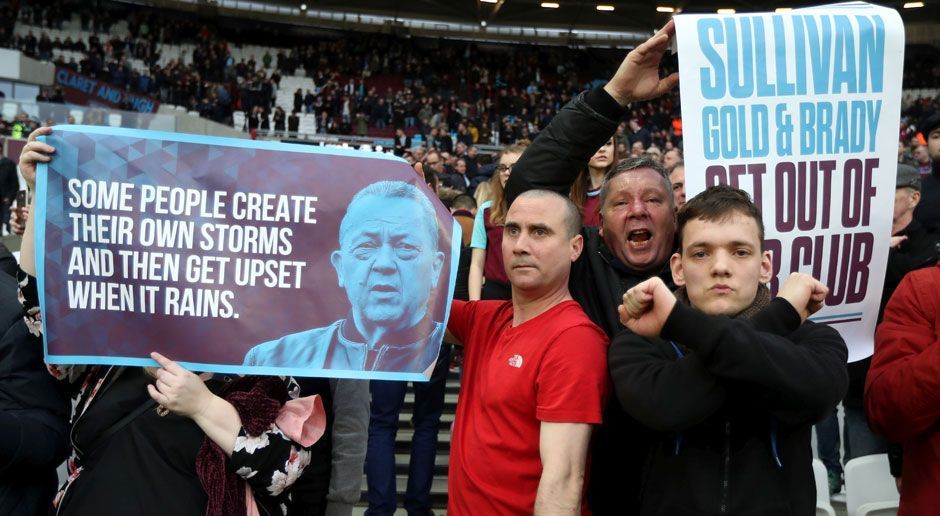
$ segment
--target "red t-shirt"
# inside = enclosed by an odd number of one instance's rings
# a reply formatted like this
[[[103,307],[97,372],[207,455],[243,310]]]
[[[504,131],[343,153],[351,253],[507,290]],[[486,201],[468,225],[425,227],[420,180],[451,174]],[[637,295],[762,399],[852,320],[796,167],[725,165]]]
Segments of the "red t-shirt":
[[[448,515],[511,514],[532,514],[542,469],[539,451],[540,423],[547,422],[600,424],[608,390],[607,336],[589,320],[578,303],[567,301],[516,327],[512,326],[512,301],[465,302],[454,300],[448,328],[464,345],[465,353],[463,378],[454,428],[449,469]]]

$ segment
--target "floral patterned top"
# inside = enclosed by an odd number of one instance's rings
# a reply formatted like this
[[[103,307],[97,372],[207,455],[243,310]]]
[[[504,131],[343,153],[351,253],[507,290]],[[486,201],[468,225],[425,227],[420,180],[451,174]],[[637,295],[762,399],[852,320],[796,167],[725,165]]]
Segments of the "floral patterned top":
[[[128,412],[109,410],[107,398],[130,397],[132,402],[139,397],[139,404],[146,403],[149,397],[142,383],[151,381],[139,368],[114,366],[74,365],[65,366],[48,364],[47,368],[54,377],[65,383],[76,403],[71,420],[70,439],[73,453],[67,462],[69,477],[53,501],[58,514],[89,513],[86,505],[100,496],[79,493],[107,488],[110,492],[104,503],[116,504],[112,496],[121,497],[114,485],[100,486],[102,478],[121,478],[134,475],[131,465],[136,461],[126,460],[128,469],[120,472],[92,472],[91,468],[106,462],[98,457],[110,446],[97,446],[96,438],[115,421],[120,419]],[[227,466],[248,483],[256,500],[263,509],[261,513],[286,515],[290,497],[288,488],[298,479],[310,461],[310,451],[286,435],[275,423],[258,435],[250,435],[242,426]],[[25,322],[32,333],[41,337],[42,321],[35,278],[19,271],[19,297],[23,306]],[[148,412],[146,425],[153,427],[165,421],[168,428],[191,422],[173,415],[157,417]],[[174,498],[173,514],[188,514],[179,505],[186,505],[184,496],[176,496],[177,492],[154,493],[156,500]],[[193,458],[204,436],[200,431],[190,433],[188,450]],[[138,461],[139,467],[146,469],[159,468],[159,454]],[[300,391],[298,384],[289,377],[284,379],[291,399],[296,399]],[[153,514],[167,514],[166,506],[157,502]],[[193,471],[181,476],[186,482],[199,481]],[[172,464],[160,472],[173,471],[179,466]],[[176,479],[167,479],[160,487],[172,485]],[[230,380],[217,375],[212,379],[222,382]],[[127,430],[119,430],[111,439],[116,439]],[[84,475],[94,477],[86,482],[80,482]],[[199,503],[195,496],[196,503],[189,504],[194,511]],[[201,516],[205,510],[204,503],[201,511],[192,513]],[[141,503],[134,506],[147,508],[148,504]],[[173,456],[175,452],[169,451],[162,455]],[[152,470],[142,476],[153,475]],[[95,418],[104,421],[86,421]],[[143,516],[138,509],[136,516]]]

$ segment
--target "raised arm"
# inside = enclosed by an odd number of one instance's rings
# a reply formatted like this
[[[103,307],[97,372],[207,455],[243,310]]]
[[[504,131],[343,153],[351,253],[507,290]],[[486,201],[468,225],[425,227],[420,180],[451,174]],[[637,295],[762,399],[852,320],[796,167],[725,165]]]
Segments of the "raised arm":
[[[41,162],[48,162],[55,150],[52,146],[38,141],[37,137],[51,134],[52,127],[42,127],[32,132],[29,136],[27,142],[20,155],[19,168],[30,191],[35,191],[37,164]],[[35,250],[35,217],[31,216],[27,218],[26,225],[21,242],[20,268],[31,276],[35,276],[37,272]],[[36,212],[31,208],[37,199],[34,194],[30,207],[30,215]]]
[[[505,189],[506,198],[509,205],[522,192],[532,189],[548,189],[567,195],[580,169],[584,167],[590,158],[614,133],[627,103],[659,97],[678,85],[678,73],[660,79],[659,66],[675,32],[674,22],[670,21],[651,38],[631,51],[622,62],[614,75],[605,86],[580,95],[563,107],[548,126],[539,135],[515,165]]]

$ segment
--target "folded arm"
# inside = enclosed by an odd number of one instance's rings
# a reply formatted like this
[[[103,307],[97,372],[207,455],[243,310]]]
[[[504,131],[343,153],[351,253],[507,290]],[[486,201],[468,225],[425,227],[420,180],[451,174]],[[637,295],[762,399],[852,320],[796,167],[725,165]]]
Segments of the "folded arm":
[[[776,327],[785,327],[788,323],[780,321],[791,319],[789,325],[800,328],[786,337],[772,332],[762,331],[751,321],[708,315],[678,303],[663,326],[662,337],[681,343],[693,350],[707,370],[718,378],[742,381],[765,389],[764,396],[773,412],[783,421],[795,424],[822,418],[842,399],[848,387],[848,376],[846,368],[847,348],[838,332],[827,326],[810,323],[799,326],[800,317],[788,302],[777,298],[764,311],[760,317],[777,320]]]

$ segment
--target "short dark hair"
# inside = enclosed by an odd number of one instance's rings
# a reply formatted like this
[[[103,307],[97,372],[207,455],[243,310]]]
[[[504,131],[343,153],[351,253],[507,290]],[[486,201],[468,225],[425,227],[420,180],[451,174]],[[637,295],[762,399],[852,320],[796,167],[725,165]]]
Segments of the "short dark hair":
[[[472,210],[477,208],[477,204],[474,198],[467,194],[460,194],[455,197],[452,202],[452,208],[457,209]]]
[[[683,248],[683,231],[686,224],[692,220],[721,221],[729,219],[733,214],[737,213],[753,218],[757,225],[761,251],[764,251],[764,228],[761,211],[753,202],[748,193],[743,190],[726,185],[717,185],[708,188],[688,201],[677,213],[677,233],[679,251],[681,255]]]
[[[599,204],[601,211],[605,207],[606,200],[609,195],[609,185],[611,181],[619,175],[641,169],[650,169],[659,174],[663,181],[665,192],[672,194],[672,186],[667,173],[662,164],[658,161],[649,156],[641,156],[627,158],[619,161],[606,173],[599,196]],[[671,194],[668,200],[670,204],[675,203]]]
[[[542,189],[534,189],[523,192],[516,199],[529,198],[556,198],[562,201],[565,207],[564,222],[568,238],[572,238],[581,233],[582,227],[582,218],[579,210],[569,197],[560,194],[554,191]]]

